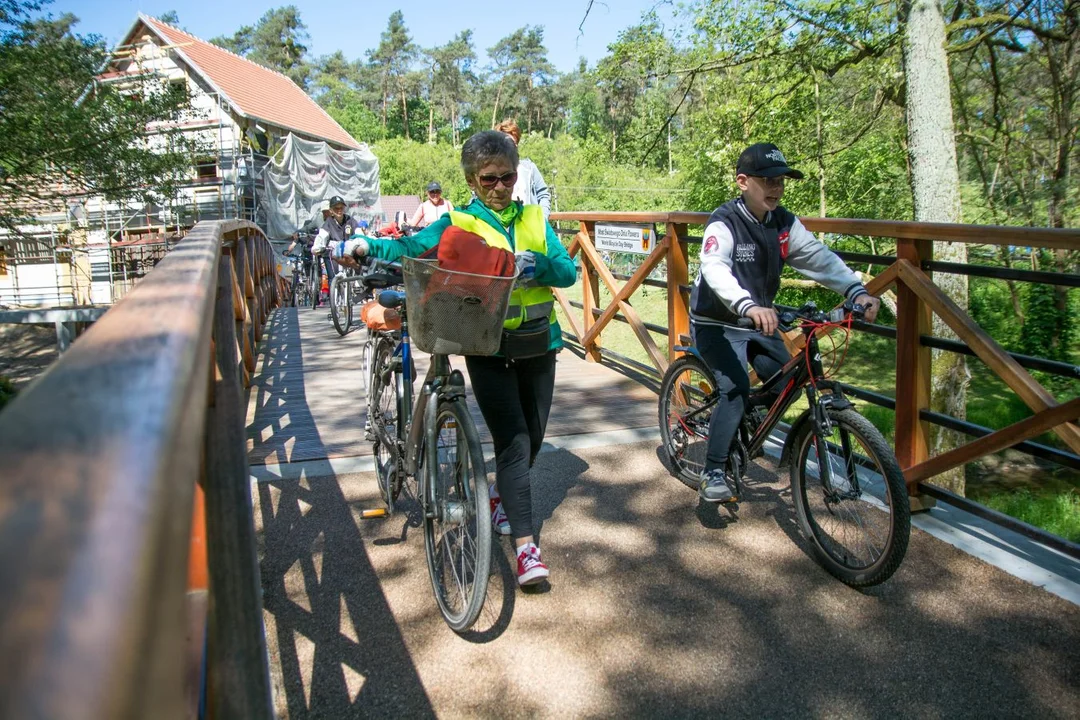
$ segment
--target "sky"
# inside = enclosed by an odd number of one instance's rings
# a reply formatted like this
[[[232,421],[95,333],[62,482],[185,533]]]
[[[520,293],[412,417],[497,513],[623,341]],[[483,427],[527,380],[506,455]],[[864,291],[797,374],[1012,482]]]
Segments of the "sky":
[[[403,9],[405,23],[415,43],[425,48],[448,43],[460,30],[471,29],[481,67],[486,61],[485,50],[520,27],[542,25],[550,60],[560,72],[573,71],[582,55],[593,65],[606,54],[607,46],[616,40],[620,31],[637,23],[643,13],[655,7],[663,19],[671,19],[671,0],[596,0],[586,19],[587,0],[548,0],[509,3],[501,8],[493,3],[453,0],[413,0],[407,3],[375,3],[352,0],[191,0],[56,0],[45,9],[53,15],[69,12],[80,18],[76,33],[101,35],[110,46],[118,42],[134,21],[139,11],[154,17],[175,9],[181,28],[202,39],[232,34],[244,24],[253,25],[270,8],[291,4],[297,5],[310,34],[309,52],[313,58],[342,50],[348,59],[365,58],[365,51],[375,47],[392,11]]]

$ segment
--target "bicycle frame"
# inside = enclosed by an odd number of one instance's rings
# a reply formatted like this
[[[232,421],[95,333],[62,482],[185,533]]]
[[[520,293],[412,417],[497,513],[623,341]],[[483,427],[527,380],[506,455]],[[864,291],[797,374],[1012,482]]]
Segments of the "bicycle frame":
[[[796,354],[780,369],[749,394],[747,411],[755,407],[769,407],[766,417],[750,436],[747,431],[745,416],[739,430],[748,459],[756,456],[789,408],[797,401],[804,388],[810,407],[791,427],[787,438],[795,437],[802,423],[809,421],[814,423],[817,441],[830,431],[830,422],[824,410],[824,406],[843,407],[850,405],[838,384],[825,378],[816,334],[817,324],[804,321],[801,329],[806,341],[802,350]],[[707,418],[717,403],[719,398],[714,396],[692,414]],[[791,450],[785,441],[781,463]],[[767,398],[778,393],[777,397],[770,405]],[[677,348],[699,354],[695,348]],[[825,456],[824,448],[818,447],[819,457]],[[830,468],[823,466],[823,472],[828,473]],[[822,389],[830,391],[825,394],[819,393]]]

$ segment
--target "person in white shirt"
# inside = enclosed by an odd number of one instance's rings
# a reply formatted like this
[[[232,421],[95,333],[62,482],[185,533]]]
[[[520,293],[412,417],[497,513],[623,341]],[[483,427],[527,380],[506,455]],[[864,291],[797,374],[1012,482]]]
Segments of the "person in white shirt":
[[[551,198],[550,191],[544,179],[536,165],[530,159],[520,158],[517,170],[517,177],[512,194],[512,199],[517,200],[525,204],[533,204],[541,206],[545,220],[549,218],[551,210]],[[520,144],[521,130],[514,120],[508,119],[498,124],[494,129],[509,135],[516,145]]]
[[[427,227],[440,217],[454,209],[452,203],[448,200],[443,198],[441,186],[438,182],[432,181],[427,187],[428,200],[421,204],[409,221],[409,225],[415,228]]]

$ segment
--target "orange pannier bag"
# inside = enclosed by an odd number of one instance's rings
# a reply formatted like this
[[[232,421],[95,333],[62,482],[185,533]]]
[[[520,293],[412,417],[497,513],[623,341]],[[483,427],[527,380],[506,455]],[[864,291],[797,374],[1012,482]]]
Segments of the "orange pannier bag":
[[[396,310],[386,308],[379,304],[378,300],[371,300],[363,305],[361,311],[361,318],[368,328],[377,331],[392,331],[401,329],[401,321],[400,316]]]

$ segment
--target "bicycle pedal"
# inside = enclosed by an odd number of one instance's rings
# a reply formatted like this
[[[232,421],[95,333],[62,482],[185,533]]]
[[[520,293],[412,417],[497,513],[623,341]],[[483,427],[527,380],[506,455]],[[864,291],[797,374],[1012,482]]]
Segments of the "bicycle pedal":
[[[387,508],[377,508],[375,509],[365,510],[361,512],[360,519],[377,519],[390,516]]]

